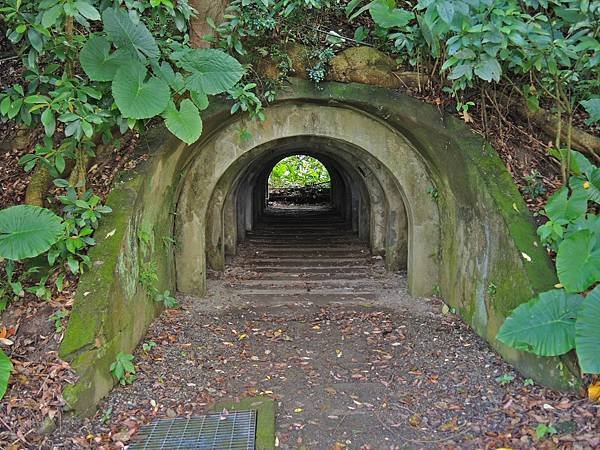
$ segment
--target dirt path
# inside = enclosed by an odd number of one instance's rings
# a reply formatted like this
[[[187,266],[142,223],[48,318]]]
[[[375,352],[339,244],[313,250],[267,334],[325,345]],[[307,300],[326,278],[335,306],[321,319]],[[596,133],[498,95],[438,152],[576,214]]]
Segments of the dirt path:
[[[600,445],[599,409],[574,396],[562,395],[534,386],[528,386],[455,316],[441,314],[441,302],[410,298],[401,290],[383,287],[379,292],[380,302],[320,305],[286,302],[263,306],[245,302],[240,296],[232,295],[227,282],[213,280],[209,297],[201,300],[185,298],[180,310],[165,312],[150,328],[146,342],[153,341],[158,345],[148,352],[141,350],[136,354],[139,378],[130,386],[117,388],[101,405],[98,415],[84,425],[85,435],[76,423],[67,424],[52,440],[70,449],[72,436],[79,436],[78,444],[91,441],[105,442],[111,432],[111,446],[125,440],[142,424],[155,418],[204,413],[213,402],[225,398],[268,395],[277,400],[277,435],[280,449],[489,448],[550,448],[570,445],[574,440],[587,449]],[[539,423],[553,424],[560,432],[553,439],[537,440],[533,431]],[[503,375],[515,376],[513,381],[503,386],[495,379]],[[388,306],[393,300],[397,305],[393,309]]]

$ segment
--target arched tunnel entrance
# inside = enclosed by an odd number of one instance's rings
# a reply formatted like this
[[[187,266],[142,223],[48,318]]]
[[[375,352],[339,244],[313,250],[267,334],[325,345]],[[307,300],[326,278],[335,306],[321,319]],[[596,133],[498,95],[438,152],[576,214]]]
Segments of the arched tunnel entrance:
[[[255,278],[244,283],[247,293],[264,298],[293,293],[314,301],[370,295],[369,280],[386,269],[392,272],[406,269],[408,232],[407,216],[399,189],[391,183],[387,192],[366,161],[359,160],[346,150],[342,144],[310,136],[301,136],[276,141],[272,149],[264,151],[239,172],[229,194],[224,198],[223,211],[229,214],[217,226],[222,227],[223,244],[218,234],[211,236],[212,228],[207,229],[207,241],[217,244],[207,252],[208,269],[222,271],[228,259],[230,269],[241,268],[245,278]],[[323,164],[330,176],[330,189],[326,204],[277,206],[269,201],[269,179],[275,166],[282,160],[295,155],[304,155],[315,159]],[[311,151],[296,148],[309,142]],[[261,290],[251,289],[257,286],[270,288]]]
[[[313,242],[294,241],[295,263],[308,261],[315,240],[336,254],[335,240],[359,250],[349,258],[359,262],[361,249],[389,273],[405,269],[411,306],[418,307],[423,297],[437,292],[474,330],[525,375],[551,386],[568,387],[572,381],[555,358],[540,358],[502,345],[495,336],[511,310],[554,284],[554,270],[543,246],[538,241],[533,220],[508,171],[493,149],[456,119],[448,117],[430,105],[377,87],[324,83],[320,89],[298,80],[267,109],[265,122],[254,121],[242,115],[230,116],[230,106],[223,101],[203,112],[204,132],[200,141],[189,147],[163,131],[149,138],[148,159],[112,189],[108,202],[115,212],[97,230],[98,244],[90,253],[95,268],[82,277],[60,353],[81,376],[71,391],[69,403],[81,411],[95,404],[114,384],[108,370],[118,351],[131,352],[161,309],[140,283],[141,274],[152,269],[158,292],[177,292],[197,298],[206,294],[208,269],[221,271],[243,246],[267,241],[281,270],[283,258],[276,255],[300,231],[311,230]],[[281,220],[270,213],[267,199],[268,177],[274,165],[283,158],[300,152],[321,160],[331,175],[331,216]],[[286,234],[284,244],[275,242],[273,233]]]
[[[355,158],[339,144],[311,136],[305,136],[277,142],[277,147],[265,152],[257,158],[241,173],[230,195],[229,201],[235,205],[237,227],[225,227],[225,243],[229,243],[215,253],[230,256],[235,254],[235,243],[244,240],[247,234],[278,225],[288,228],[290,235],[298,237],[303,231],[308,240],[312,231],[315,239],[328,236],[333,239],[345,235],[351,235],[367,246],[373,256],[385,256],[386,268],[391,271],[406,269],[408,232],[405,208],[398,188],[385,191],[380,181],[367,164]],[[314,157],[323,163],[331,177],[331,201],[329,210],[295,211],[276,211],[268,206],[268,180],[274,166],[283,158],[301,153]],[[304,140],[315,150],[308,152],[293,148]],[[208,261],[212,269],[219,270],[223,268],[222,258]]]
[[[268,179],[274,165],[284,157],[303,152],[320,160],[330,170],[332,187],[332,205],[340,221],[363,242],[374,256],[381,256],[388,271],[408,270],[409,290],[415,295],[428,295],[438,283],[438,266],[440,235],[438,206],[427,192],[427,188],[435,185],[426,163],[403,136],[381,122],[352,110],[325,106],[282,104],[272,108],[274,122],[269,124],[249,121],[243,125],[253,138],[241,142],[236,136],[237,125],[222,128],[205,145],[211,148],[202,152],[191,163],[184,181],[178,205],[176,226],[177,240],[186,243],[176,254],[178,289],[186,293],[203,294],[205,287],[206,269],[224,270],[226,257],[235,255],[237,245],[266,220]]]

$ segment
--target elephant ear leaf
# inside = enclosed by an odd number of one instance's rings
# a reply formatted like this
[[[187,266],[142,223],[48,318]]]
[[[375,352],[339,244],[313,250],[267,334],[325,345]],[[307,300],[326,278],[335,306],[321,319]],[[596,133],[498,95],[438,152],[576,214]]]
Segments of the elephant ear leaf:
[[[558,276],[560,281],[567,291],[572,292],[583,292],[595,283],[600,281],[600,248],[596,234],[589,230],[585,229],[576,232],[572,234],[561,243],[558,249],[556,264]]]
[[[173,103],[167,108],[163,114],[166,126],[174,135],[189,145],[198,140],[202,132],[202,122],[199,111],[192,101],[188,99],[185,99],[181,102],[179,111]]]
[[[171,56],[176,61],[178,66],[190,73],[186,80],[186,85],[189,90],[197,92],[202,92],[208,95],[214,95],[222,93],[232,88],[241,79],[245,72],[241,64],[234,58],[222,51],[214,49],[191,49],[181,52],[175,53]]]
[[[517,349],[531,352],[540,356],[556,356],[564,354],[575,348],[575,325],[577,314],[583,300],[581,296],[576,294],[570,294],[563,290],[553,290],[541,294],[536,298],[516,308],[503,324],[498,334],[497,339],[505,344]]]
[[[37,256],[45,252],[60,239],[64,230],[62,219],[48,209],[29,205],[19,205],[0,210],[0,257],[6,258],[10,260],[20,260]]]
[[[126,11],[119,9],[108,8],[103,11],[102,18],[105,32],[116,47],[128,52],[132,55],[136,55],[143,61],[146,57],[152,59],[156,59],[160,56],[160,51],[155,39],[143,23],[134,23]]]
[[[13,369],[13,365],[10,359],[4,352],[5,351],[0,350],[0,399],[2,399],[8,387],[8,383],[10,375]]]
[[[583,300],[583,305],[578,314],[576,326],[576,337],[575,337],[579,362],[582,372],[596,374],[600,373],[600,360],[599,356],[600,342],[600,286],[598,286]]]
[[[128,118],[139,119],[152,118],[162,113],[168,105],[171,93],[167,82],[160,78],[151,75],[147,80],[147,70],[145,66],[138,62],[133,62],[118,69],[112,84],[112,91],[115,102],[124,117]]]
[[[90,38],[83,47],[80,53],[80,62],[84,71],[92,81],[112,81],[118,69],[130,61],[130,56],[126,51],[120,50],[110,53],[111,43],[104,37],[99,36]]]

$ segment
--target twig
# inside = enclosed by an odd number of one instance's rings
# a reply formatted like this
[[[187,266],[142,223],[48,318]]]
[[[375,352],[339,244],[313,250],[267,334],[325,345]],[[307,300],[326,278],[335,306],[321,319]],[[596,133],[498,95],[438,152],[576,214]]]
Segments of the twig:
[[[334,34],[332,32],[328,31],[322,30],[317,27],[306,25],[306,27],[314,30],[323,34],[328,34],[326,35],[331,36],[339,38],[345,41],[349,41],[359,45],[367,46],[370,47],[375,48],[375,45],[364,42],[361,42],[351,38],[342,36],[337,34],[338,33]]]
[[[8,56],[0,58],[0,63],[3,62],[11,60],[18,59],[19,57],[19,55],[10,55],[12,56]]]

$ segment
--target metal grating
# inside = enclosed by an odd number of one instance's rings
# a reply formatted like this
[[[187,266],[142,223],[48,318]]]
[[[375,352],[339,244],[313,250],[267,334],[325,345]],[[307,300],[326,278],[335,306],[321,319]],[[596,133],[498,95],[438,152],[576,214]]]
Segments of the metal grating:
[[[255,450],[256,428],[256,409],[246,411],[235,411],[224,414],[213,414],[195,417],[158,420],[141,428],[136,438],[136,442],[129,446],[128,450]]]

